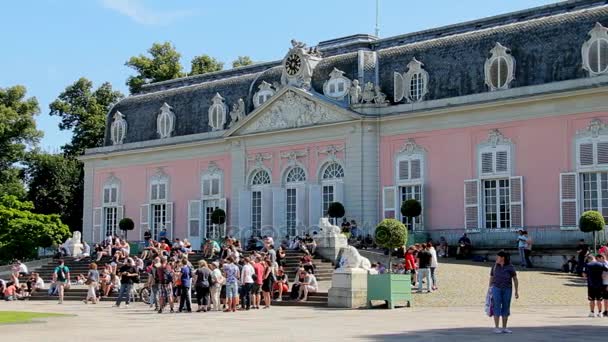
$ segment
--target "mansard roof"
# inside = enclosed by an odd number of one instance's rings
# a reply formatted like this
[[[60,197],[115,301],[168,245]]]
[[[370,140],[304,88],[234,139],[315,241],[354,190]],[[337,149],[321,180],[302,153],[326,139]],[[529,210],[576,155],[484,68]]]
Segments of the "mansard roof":
[[[596,21],[608,27],[608,6],[604,0],[579,0],[563,2],[483,19],[382,39],[367,35],[356,35],[320,42],[318,48],[322,56],[312,75],[311,95],[323,98],[323,85],[334,68],[340,69],[349,80],[358,79],[361,84],[368,82],[378,83],[392,105],[383,109],[384,114],[393,110],[403,112],[402,106],[393,106],[393,73],[405,71],[413,57],[422,62],[429,76],[428,89],[424,101],[452,98],[489,92],[484,80],[484,63],[492,47],[498,42],[507,47],[516,61],[515,75],[510,87],[515,88],[589,77],[582,68],[581,49]],[[273,61],[239,68],[145,85],[140,93],[127,97],[113,107],[107,117],[106,146],[111,144],[109,129],[113,115],[117,110],[123,114],[129,128],[124,141],[126,143],[157,139],[156,118],[162,103],[169,103],[175,115],[175,136],[179,136],[209,132],[208,113],[214,94],[219,93],[230,108],[240,99],[244,101],[246,115],[254,111],[253,96],[262,82],[276,84],[281,82],[282,61]],[[228,114],[226,128],[231,121]]]

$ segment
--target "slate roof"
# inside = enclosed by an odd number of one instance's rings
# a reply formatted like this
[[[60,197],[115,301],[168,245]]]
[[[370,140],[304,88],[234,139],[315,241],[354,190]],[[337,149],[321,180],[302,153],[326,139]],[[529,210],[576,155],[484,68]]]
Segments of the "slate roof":
[[[324,57],[314,71],[312,82],[313,93],[323,94],[322,87],[334,67],[345,72],[345,76],[351,79],[374,80],[377,73],[382,91],[392,100],[393,86],[393,71],[404,72],[408,62],[414,57],[421,61],[429,74],[429,91],[424,100],[430,100],[474,94],[489,91],[484,82],[484,63],[495,43],[499,42],[510,49],[516,61],[515,78],[511,84],[512,88],[588,77],[582,66],[580,48],[596,21],[608,27],[608,1],[579,0],[560,3],[454,25],[382,39],[367,35],[355,35],[322,42],[318,46]],[[176,118],[175,136],[208,132],[208,109],[215,93],[220,93],[229,107],[241,97],[245,102],[247,114],[253,111],[252,97],[261,82],[279,83],[281,74],[281,60],[245,67],[146,85],[140,93],[126,98],[114,106],[108,115],[106,134],[106,145],[111,145],[109,130],[113,113],[118,110],[124,115],[129,127],[125,143],[157,139],[156,117],[162,104],[166,102],[172,107]],[[370,53],[364,53],[364,75],[360,75],[359,50],[377,52],[377,64]]]

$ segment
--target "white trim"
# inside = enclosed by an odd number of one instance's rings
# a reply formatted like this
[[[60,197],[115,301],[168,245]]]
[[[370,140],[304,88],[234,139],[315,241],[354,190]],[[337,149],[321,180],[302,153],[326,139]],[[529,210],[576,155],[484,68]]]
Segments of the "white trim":
[[[481,223],[481,213],[480,206],[481,206],[480,202],[481,188],[480,190],[481,185],[479,179],[470,179],[464,181],[464,227],[466,232],[480,230],[482,226]],[[467,216],[467,209],[476,207],[477,213],[476,212],[477,218],[476,227],[468,227]],[[475,183],[476,188],[476,192],[474,195],[476,196],[476,203],[467,203],[467,183]],[[472,196],[474,194],[469,194]]]
[[[578,203],[579,191],[579,173],[575,172],[569,172],[567,173],[560,173],[559,186],[560,213],[560,228],[565,229],[575,228],[579,225],[577,221],[575,225],[566,225],[564,222],[564,218],[563,203],[574,203],[576,208],[575,217],[578,219],[580,211],[580,204]],[[574,177],[574,198],[564,199],[564,191],[563,184],[564,178],[569,176]]]
[[[150,204],[142,204],[140,207],[140,217],[139,219],[140,223],[139,228],[140,234],[140,240],[143,240],[143,235],[145,231],[150,229]]]
[[[523,228],[525,225],[525,221],[524,191],[524,185],[522,176],[514,176],[509,178],[510,212],[510,216],[511,228]],[[513,218],[513,214],[514,210],[519,205],[520,215],[520,222],[515,222]],[[519,201],[515,201],[514,198],[515,191],[517,188],[513,186],[517,181],[519,184],[519,194],[516,196],[519,197]]]
[[[608,29],[598,22],[597,21],[592,30],[588,31],[589,39],[584,42],[581,48],[581,52],[583,68],[585,70],[588,72],[589,76],[595,76],[602,75],[608,73],[608,64],[604,70],[599,70],[595,71],[591,68],[589,58],[591,45],[596,42],[598,42],[598,54],[600,50],[599,43],[601,42],[608,43]],[[604,56],[605,61],[608,57],[608,56]],[[598,57],[598,63],[600,60]]]
[[[477,161],[477,174],[479,179],[509,178],[512,174],[514,169],[514,159],[513,154],[514,146],[510,139],[506,138],[498,129],[494,129],[488,132],[488,138],[484,141],[477,145],[477,153],[476,157]],[[491,152],[492,158],[492,172],[483,172],[483,155]],[[506,164],[507,169],[504,171],[497,171],[498,161],[498,153],[505,152],[507,153]]]
[[[382,188],[382,218],[388,218],[386,214],[388,210],[389,211],[393,211],[394,213],[393,218],[397,217],[396,206],[397,200],[396,187],[394,186],[387,186]],[[393,197],[392,202],[393,200],[393,206],[387,206],[387,201],[390,200],[390,197]]]
[[[491,91],[508,89],[514,78],[515,72],[515,59],[511,54],[509,49],[505,47],[498,42],[496,42],[494,47],[490,50],[491,56],[486,61],[484,65],[485,82]],[[502,84],[493,84],[491,72],[494,62],[499,63],[496,70],[500,70],[500,64],[500,60],[504,60],[507,68],[506,78]],[[500,71],[499,71],[496,79],[500,78]]]

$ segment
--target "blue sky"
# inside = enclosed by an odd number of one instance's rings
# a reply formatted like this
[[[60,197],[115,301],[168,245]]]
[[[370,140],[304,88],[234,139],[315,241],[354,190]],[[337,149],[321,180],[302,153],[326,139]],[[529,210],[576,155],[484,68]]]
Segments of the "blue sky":
[[[123,64],[130,57],[144,52],[155,42],[172,41],[182,55],[182,64],[189,70],[189,60],[195,55],[208,54],[225,62],[227,68],[238,55],[250,55],[255,62],[282,59],[293,37],[314,46],[320,41],[357,33],[373,33],[375,22],[375,0],[313,0],[297,1],[275,0],[174,0],[13,0],[3,2],[0,12],[0,25],[3,45],[0,55],[0,88],[18,84],[25,85],[30,96],[35,96],[40,104],[41,112],[37,120],[38,126],[45,134],[41,144],[44,149],[55,151],[70,139],[71,133],[59,131],[57,118],[48,116],[48,106],[66,86],[83,76],[92,80],[96,86],[107,80],[126,95],[125,81],[132,71]],[[424,1],[402,0],[380,0],[380,37],[386,37],[455,23],[556,2],[555,0],[430,0]]]

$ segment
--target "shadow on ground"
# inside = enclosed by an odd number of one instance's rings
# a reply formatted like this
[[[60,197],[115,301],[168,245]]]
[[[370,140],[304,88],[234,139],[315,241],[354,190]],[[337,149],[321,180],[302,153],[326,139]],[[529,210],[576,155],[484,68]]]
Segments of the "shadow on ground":
[[[492,328],[463,328],[426,330],[393,334],[388,334],[366,335],[360,337],[365,340],[378,341],[423,341],[427,342],[436,341],[466,341],[470,342],[477,341],[558,341],[606,341],[606,332],[608,328],[604,326],[567,325],[569,326],[528,327],[521,327],[513,328],[513,334],[494,334]]]

